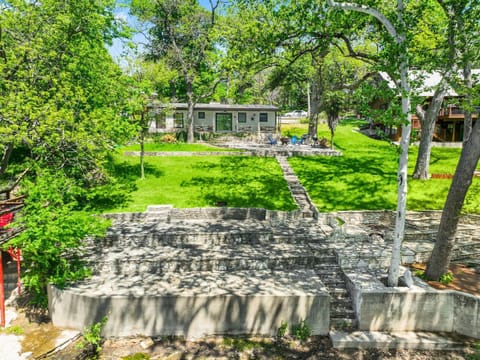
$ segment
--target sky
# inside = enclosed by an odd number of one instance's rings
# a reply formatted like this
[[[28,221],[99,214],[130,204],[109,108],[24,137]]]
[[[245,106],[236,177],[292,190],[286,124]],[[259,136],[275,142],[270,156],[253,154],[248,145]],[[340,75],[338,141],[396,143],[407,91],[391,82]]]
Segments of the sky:
[[[140,53],[142,49],[142,45],[147,41],[144,35],[140,33],[136,33],[129,41],[123,40],[115,39],[112,46],[109,46],[109,51],[115,61],[123,67],[127,66],[127,56],[134,57],[135,53],[127,44],[127,41],[137,45]],[[133,16],[129,14],[129,10],[128,5],[131,0],[116,0],[117,6],[115,11],[115,15],[118,19],[126,22],[131,27],[135,29],[139,28],[138,20]],[[206,8],[210,8],[210,0],[199,0],[200,4]]]
[[[112,46],[109,46],[109,51],[114,60],[122,66],[127,66],[126,57],[133,57],[135,54],[134,50],[127,44],[130,43],[136,44],[141,52],[142,47],[141,43],[145,43],[145,36],[140,33],[135,33],[132,39],[122,40],[118,39],[114,39]],[[131,27],[135,29],[138,28],[138,22],[136,18],[129,14],[129,8],[122,5],[120,0],[119,5],[115,11],[115,15],[118,20],[124,21]]]

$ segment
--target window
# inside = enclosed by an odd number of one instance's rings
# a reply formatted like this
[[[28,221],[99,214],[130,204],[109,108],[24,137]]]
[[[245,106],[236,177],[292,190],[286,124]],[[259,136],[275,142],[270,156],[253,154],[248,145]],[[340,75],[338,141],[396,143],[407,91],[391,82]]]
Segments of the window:
[[[259,116],[259,122],[268,122],[268,113],[260,113]]]
[[[246,123],[246,113],[244,112],[239,112],[238,115],[238,123]]]
[[[155,114],[155,127],[158,129],[165,129],[166,127],[166,114],[162,112],[161,113]]]
[[[178,112],[174,114],[174,124],[175,128],[184,128],[184,114]]]
[[[205,112],[198,112],[198,119],[205,119]]]

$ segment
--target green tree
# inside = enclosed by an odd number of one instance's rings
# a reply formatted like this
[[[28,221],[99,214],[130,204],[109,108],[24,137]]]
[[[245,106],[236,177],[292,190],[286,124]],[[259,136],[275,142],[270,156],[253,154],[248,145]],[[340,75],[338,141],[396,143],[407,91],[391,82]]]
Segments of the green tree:
[[[45,298],[45,284],[50,281],[59,284],[86,274],[82,266],[77,266],[71,254],[87,233],[99,234],[105,227],[100,220],[87,216],[86,212],[122,199],[124,194],[121,188],[111,180],[105,168],[110,154],[116,143],[129,137],[129,129],[120,115],[121,93],[118,86],[121,72],[108,53],[105,44],[121,33],[113,14],[114,1],[73,0],[69,1],[45,0],[40,3],[26,0],[13,0],[0,3],[0,73],[2,77],[0,84],[0,150],[2,154],[0,165],[0,184],[7,189],[18,183],[19,191],[28,195],[27,205],[16,222],[27,230],[12,243],[22,248],[26,266],[24,280],[39,300]]]
[[[136,59],[130,65],[128,71],[129,75],[125,79],[126,103],[122,112],[128,116],[139,135],[140,149],[140,178],[145,179],[144,161],[145,147],[145,140],[148,133],[150,122],[154,117],[152,115],[153,107],[158,105],[157,102],[158,94],[163,92],[175,74],[167,69],[162,62],[158,62]]]
[[[215,27],[218,20],[217,9],[220,1],[210,2],[210,9],[208,10],[200,5],[198,1],[186,0],[164,0],[152,2],[143,0],[133,0],[131,8],[133,13],[142,20],[152,25],[149,30],[150,40],[147,49],[147,58],[156,60],[163,59],[168,63],[171,68],[177,68],[181,76],[185,92],[186,101],[188,105],[187,120],[188,124],[187,137],[188,142],[194,142],[194,108],[196,103],[211,96],[222,79],[222,70],[218,65],[218,59],[220,52],[218,48],[219,43],[215,31]]]
[[[480,8],[478,2],[465,0],[455,1],[434,0],[417,4],[416,18],[422,19],[420,29],[415,36],[416,51],[415,61],[423,70],[439,72],[442,77],[427,105],[419,104],[416,109],[422,129],[419,149],[413,178],[428,179],[432,137],[437,116],[447,92],[447,87],[452,87],[464,100],[457,104],[465,108],[464,133],[464,140],[468,140],[472,127],[472,91],[473,83],[471,70],[473,59],[477,59],[480,48],[477,34],[479,30],[478,21],[472,19],[478,18]]]
[[[324,110],[326,90],[336,91],[342,87],[329,85],[323,79],[329,76],[325,68],[325,59],[334,47],[343,48],[343,57],[354,56],[364,59],[368,58],[364,50],[368,48],[360,44],[357,34],[358,26],[352,26],[352,21],[340,13],[336,13],[334,18],[331,14],[324,11],[324,2],[298,1],[293,4],[288,1],[278,0],[266,2],[240,2],[231,13],[229,20],[230,30],[226,36],[228,40],[228,58],[237,72],[259,72],[272,69],[269,84],[270,89],[286,89],[289,94],[287,98],[289,101],[293,89],[302,89],[296,92],[300,95],[293,101],[297,104],[307,105],[310,117],[309,135],[313,137],[317,133],[318,114]],[[363,71],[363,69],[356,73],[351,71],[352,79],[347,80],[343,78],[344,86],[350,86]],[[240,40],[243,38],[252,39],[247,42]],[[354,42],[353,35],[357,36]]]

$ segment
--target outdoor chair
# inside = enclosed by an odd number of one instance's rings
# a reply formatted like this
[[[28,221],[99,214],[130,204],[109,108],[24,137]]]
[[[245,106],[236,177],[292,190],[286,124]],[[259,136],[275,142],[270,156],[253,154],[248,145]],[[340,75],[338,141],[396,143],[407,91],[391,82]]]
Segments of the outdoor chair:
[[[308,135],[309,134],[303,134],[300,139],[299,138],[298,144],[305,145],[307,143]]]
[[[268,135],[267,140],[268,140],[268,144],[271,145],[275,145],[277,144],[277,140],[275,139],[270,135]]]

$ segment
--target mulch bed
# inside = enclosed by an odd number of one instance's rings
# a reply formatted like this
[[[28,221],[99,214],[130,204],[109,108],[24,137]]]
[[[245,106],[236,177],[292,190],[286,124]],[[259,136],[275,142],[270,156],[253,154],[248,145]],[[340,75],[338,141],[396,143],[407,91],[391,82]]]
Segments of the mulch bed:
[[[466,265],[462,264],[451,264],[449,268],[453,275],[453,281],[448,284],[444,284],[437,281],[428,281],[429,285],[437,289],[441,289],[462,291],[468,293],[478,296],[480,296],[480,268],[470,267]],[[418,270],[426,270],[426,264],[415,263],[411,267],[413,271]]]

